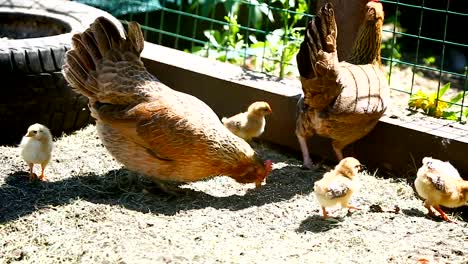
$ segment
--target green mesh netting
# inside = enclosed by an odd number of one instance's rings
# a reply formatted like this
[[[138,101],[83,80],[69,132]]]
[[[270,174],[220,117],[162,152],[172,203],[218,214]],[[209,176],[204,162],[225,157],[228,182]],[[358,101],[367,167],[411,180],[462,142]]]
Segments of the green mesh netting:
[[[106,11],[110,13],[114,16],[120,16],[128,14],[133,14],[153,11],[161,9],[161,5],[159,0],[74,0],[77,2],[89,5]]]

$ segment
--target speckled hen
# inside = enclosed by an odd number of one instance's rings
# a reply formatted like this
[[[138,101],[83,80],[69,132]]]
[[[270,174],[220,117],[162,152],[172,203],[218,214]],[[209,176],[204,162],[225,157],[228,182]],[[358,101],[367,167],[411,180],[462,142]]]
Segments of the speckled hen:
[[[303,91],[303,95],[298,103],[298,116],[296,126],[296,134],[302,151],[304,167],[312,168],[313,164],[310,157],[306,139],[314,134],[330,138],[338,161],[343,159],[343,148],[368,134],[372,130],[386,110],[389,98],[389,88],[387,84],[386,76],[381,65],[381,33],[384,16],[382,4],[377,1],[367,3],[367,12],[355,42],[351,57],[345,61],[339,62],[336,48],[337,28],[332,4],[328,3],[319,10],[316,16],[307,26],[304,40],[297,55],[297,62]]]

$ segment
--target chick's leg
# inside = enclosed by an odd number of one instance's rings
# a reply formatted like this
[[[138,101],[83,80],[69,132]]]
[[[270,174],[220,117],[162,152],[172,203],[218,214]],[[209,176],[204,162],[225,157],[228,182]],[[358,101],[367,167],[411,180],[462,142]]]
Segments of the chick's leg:
[[[29,169],[29,180],[31,181],[35,179],[35,173],[34,175],[33,170],[34,164],[32,163],[28,163]]]
[[[433,205],[434,209],[438,211],[440,215],[445,221],[449,222],[453,222],[453,221],[449,219],[449,218],[442,210],[439,206],[440,205],[434,205],[434,207]]]
[[[47,163],[41,163],[41,176],[40,174],[39,178],[41,181],[45,181],[46,179],[46,177],[44,173],[45,169],[45,168],[47,165]]]
[[[322,206],[321,208],[322,210],[322,215],[323,213],[322,219],[327,219],[328,217],[328,212],[327,212],[325,207]]]
[[[348,209],[361,210],[361,208],[356,207],[350,204],[349,204],[346,206]]]
[[[436,217],[435,213],[433,212],[431,203],[427,200],[425,200],[424,204],[424,208],[425,206],[428,210],[428,211],[427,215],[431,217]]]
[[[361,210],[361,209],[355,206],[350,204],[346,201],[347,202],[342,203],[342,207],[344,208],[348,208],[347,216],[348,215],[349,217],[352,213],[351,209],[357,210]]]

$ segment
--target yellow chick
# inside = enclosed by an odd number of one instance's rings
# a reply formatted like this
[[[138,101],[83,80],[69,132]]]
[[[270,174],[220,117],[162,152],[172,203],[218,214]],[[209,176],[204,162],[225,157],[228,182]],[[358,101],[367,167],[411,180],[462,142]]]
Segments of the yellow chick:
[[[267,102],[259,101],[255,102],[249,106],[247,112],[240,113],[229,118],[223,117],[222,122],[232,133],[242,138],[247,141],[251,140],[253,137],[257,137],[261,135],[264,131],[265,126],[266,122],[265,119],[265,115],[268,115],[272,113],[272,110],[270,106]]]
[[[444,162],[440,160],[429,157],[425,157],[422,161],[423,165],[419,168],[415,182],[415,187],[417,192],[424,200],[424,205],[428,210],[428,215],[435,216],[432,208],[439,212],[440,215],[445,221],[452,222],[439,206],[441,205],[450,208],[456,208],[464,205],[468,205],[468,181],[463,180],[456,169],[448,162]]]
[[[339,205],[343,208],[354,209],[360,209],[353,206],[348,203],[352,195],[358,188],[358,182],[356,177],[362,166],[358,160],[352,157],[348,157],[341,160],[339,164],[335,166],[335,168],[329,172],[325,173],[322,179],[314,183],[314,192],[317,199],[321,206],[324,220],[329,216],[326,210],[327,207],[333,207]]]
[[[51,158],[51,154],[53,147],[52,137],[51,133],[48,128],[43,125],[37,123],[30,126],[27,131],[26,135],[22,139],[20,145],[22,158],[26,161],[29,167],[30,176],[30,180],[33,180],[36,176],[33,172],[34,164],[41,164],[41,174],[39,178],[42,181],[46,180],[46,177],[44,173],[45,168],[49,162]]]

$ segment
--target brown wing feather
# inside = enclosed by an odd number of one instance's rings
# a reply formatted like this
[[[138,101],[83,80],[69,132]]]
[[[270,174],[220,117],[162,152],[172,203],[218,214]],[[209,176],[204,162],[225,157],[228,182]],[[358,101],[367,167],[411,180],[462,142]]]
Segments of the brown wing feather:
[[[332,5],[328,3],[319,10],[316,16],[307,26],[304,40],[300,46],[300,50],[297,56],[298,67],[301,77],[302,86],[304,94],[304,103],[309,107],[317,109],[321,109],[329,105],[341,93],[341,88],[337,82],[337,77],[339,72],[336,45],[337,29]]]
[[[99,107],[97,111],[101,121],[105,122],[117,130],[128,139],[153,152],[160,158],[171,160],[177,159],[182,160],[188,160],[196,156],[193,152],[198,152],[208,160],[222,160],[227,163],[231,162],[236,163],[242,155],[248,154],[250,148],[248,144],[235,136],[222,125],[217,116],[205,103],[189,95],[173,91],[173,93],[166,93],[163,101],[153,97],[151,102],[143,102],[129,109],[125,107],[119,110],[117,105],[104,105]],[[239,152],[239,147],[243,147],[244,151]],[[174,105],[180,106],[175,109]]]

